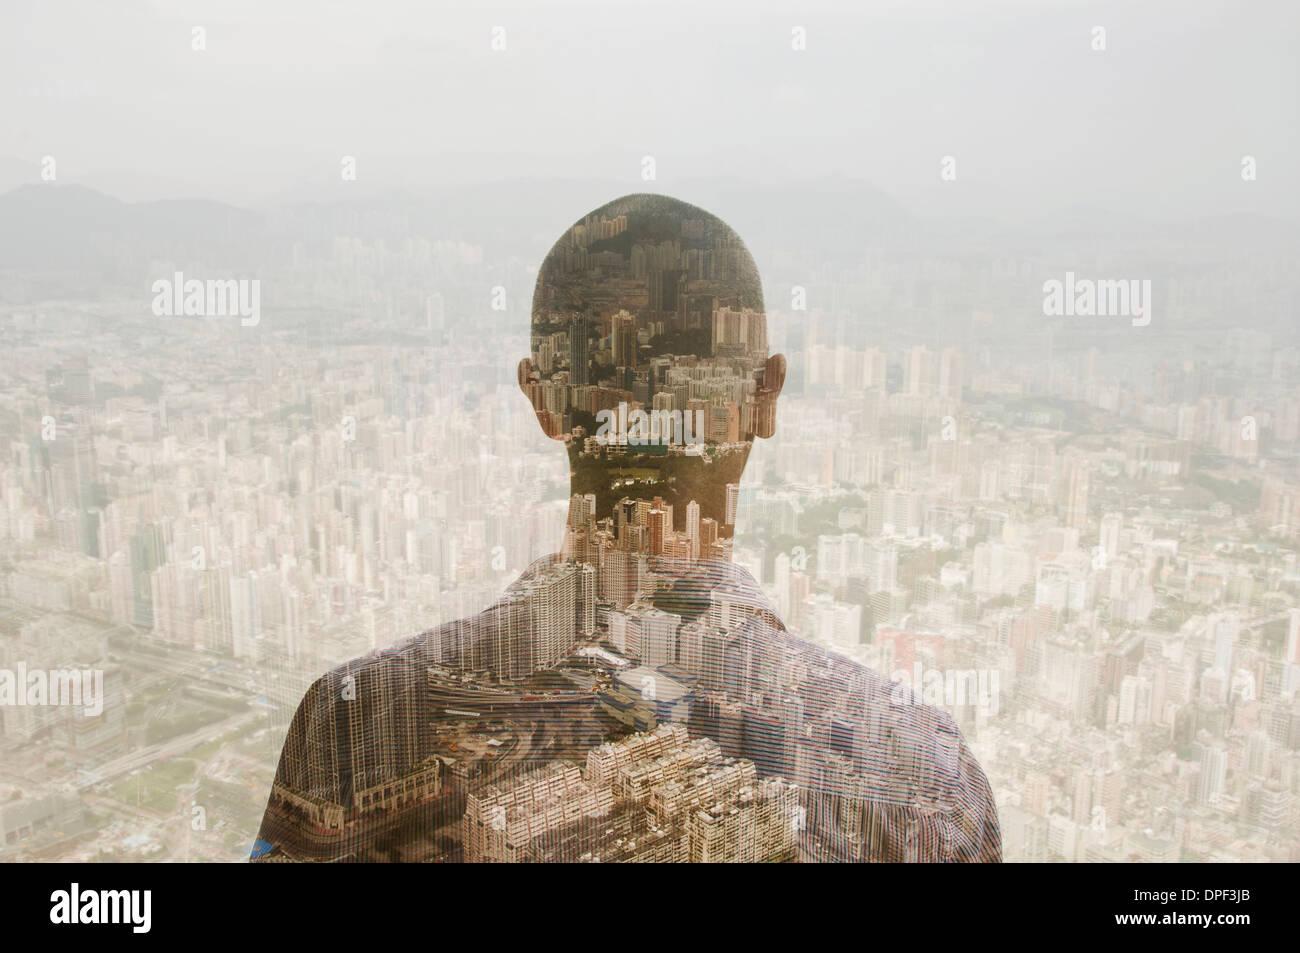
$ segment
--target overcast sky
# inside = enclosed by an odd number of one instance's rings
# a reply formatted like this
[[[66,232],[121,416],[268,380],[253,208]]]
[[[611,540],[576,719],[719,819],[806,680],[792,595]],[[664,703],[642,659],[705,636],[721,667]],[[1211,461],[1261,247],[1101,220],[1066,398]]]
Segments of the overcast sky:
[[[4,0],[0,19],[0,189],[34,177],[42,155],[56,157],[59,183],[84,183],[129,200],[200,195],[246,205],[340,194],[340,158],[357,156],[358,187],[443,187],[466,181],[548,178],[627,180],[629,190],[671,191],[675,180],[724,177],[757,183],[798,183],[830,174],[868,181],[924,214],[950,209],[1023,218],[1062,207],[1094,204],[1162,218],[1245,210],[1297,217],[1300,4],[1289,1],[1085,3],[1014,0],[821,4],[662,2],[510,5],[242,0],[174,3]],[[1257,157],[1258,181],[1242,183],[1243,155]],[[944,155],[956,157],[957,182],[939,180]],[[640,181],[643,155],[656,159],[656,183]],[[794,26],[806,28],[807,50],[790,49]],[[493,26],[505,28],[506,51],[491,50]],[[1092,50],[1094,25],[1106,28],[1106,51]],[[195,26],[206,30],[206,51],[191,49]]]

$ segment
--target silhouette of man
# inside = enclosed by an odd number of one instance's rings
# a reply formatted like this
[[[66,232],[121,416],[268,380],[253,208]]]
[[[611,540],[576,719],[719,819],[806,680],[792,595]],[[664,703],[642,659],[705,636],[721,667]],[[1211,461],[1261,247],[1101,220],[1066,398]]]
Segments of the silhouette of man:
[[[553,247],[539,271],[533,302],[531,355],[519,363],[519,383],[545,433],[568,448],[573,493],[561,552],[535,562],[492,607],[472,618],[448,623],[339,667],[314,682],[292,719],[253,860],[636,861],[998,861],[1002,857],[997,814],[985,777],[951,718],[868,669],[790,634],[747,572],[730,562],[740,478],[755,437],[772,437],[786,359],[769,353],[757,266],[737,234],[710,213],[665,196],[632,195],[611,202],[574,224]]]

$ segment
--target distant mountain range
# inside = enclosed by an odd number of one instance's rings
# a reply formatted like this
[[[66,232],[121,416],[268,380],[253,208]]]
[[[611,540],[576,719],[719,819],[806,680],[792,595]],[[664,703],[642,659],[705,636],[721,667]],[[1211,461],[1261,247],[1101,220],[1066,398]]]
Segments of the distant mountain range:
[[[259,244],[265,252],[266,222],[265,215],[206,200],[174,200],[129,204],[82,186],[44,184],[23,186],[0,196],[0,268],[23,271],[53,271],[84,270],[105,275],[132,270],[154,259],[182,261],[193,259],[233,265],[241,259],[254,260]]]
[[[539,258],[573,221],[617,195],[640,190],[626,182],[514,181],[453,187],[435,193],[391,192],[332,202],[295,202],[251,210],[208,200],[188,199],[127,203],[84,186],[49,183],[26,184],[0,195],[0,269],[22,272],[78,271],[133,280],[155,261],[190,262],[231,269],[252,269],[287,260],[294,242],[322,245],[340,234],[396,242],[412,237],[482,244],[491,257]],[[761,262],[771,254],[803,256],[818,261],[859,260],[864,248],[892,248],[939,255],[963,247],[988,251],[999,245],[1005,253],[1068,241],[1125,238],[1130,244],[1210,243],[1233,247],[1296,247],[1297,230],[1291,223],[1262,216],[1221,216],[1177,224],[1153,224],[1080,205],[1017,230],[977,220],[919,219],[882,191],[852,180],[828,179],[801,186],[766,187],[713,179],[682,183],[670,193],[718,214],[738,231]]]

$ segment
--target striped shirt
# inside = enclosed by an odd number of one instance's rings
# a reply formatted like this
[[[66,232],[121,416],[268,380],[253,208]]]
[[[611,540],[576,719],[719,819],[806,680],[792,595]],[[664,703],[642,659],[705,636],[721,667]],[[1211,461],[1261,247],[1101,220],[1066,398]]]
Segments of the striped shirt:
[[[688,690],[689,707],[672,709],[694,738],[711,739],[720,755],[797,787],[797,835],[789,859],[805,862],[1000,862],[999,820],[987,779],[951,716],[860,664],[789,633],[748,572],[728,561],[644,558],[643,603],[679,618],[678,639],[664,677]],[[471,618],[442,625],[341,666],[315,681],[300,705],[288,732],[254,860],[476,860],[471,813],[482,790],[505,791],[549,765],[578,765],[606,739],[594,692],[534,693],[481,681],[467,684],[457,673],[516,660],[555,635],[552,615],[528,600],[542,579],[566,580],[564,559],[556,554],[537,561],[490,608]],[[572,825],[517,855],[519,859],[572,860],[600,853],[602,832]],[[453,721],[476,718],[512,741],[477,755],[475,736],[458,734]]]

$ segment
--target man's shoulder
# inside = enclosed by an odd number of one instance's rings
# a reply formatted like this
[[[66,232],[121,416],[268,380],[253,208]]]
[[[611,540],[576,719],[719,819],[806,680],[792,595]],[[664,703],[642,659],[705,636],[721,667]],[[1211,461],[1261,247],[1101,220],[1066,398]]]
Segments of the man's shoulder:
[[[835,752],[854,765],[854,781],[868,793],[887,800],[931,801],[940,806],[960,796],[970,770],[965,739],[955,719],[945,710],[927,702],[905,682],[892,679],[846,655],[809,642],[787,631],[772,631],[766,636],[780,643],[785,653],[792,653],[803,662],[806,694],[815,705],[824,706],[827,728],[821,747]]]
[[[396,698],[414,694],[427,684],[429,668],[439,660],[434,649],[443,633],[455,629],[458,621],[437,626],[389,645],[375,648],[359,656],[336,665],[317,677],[308,688],[298,708],[296,719],[311,723],[344,702],[390,702]]]

